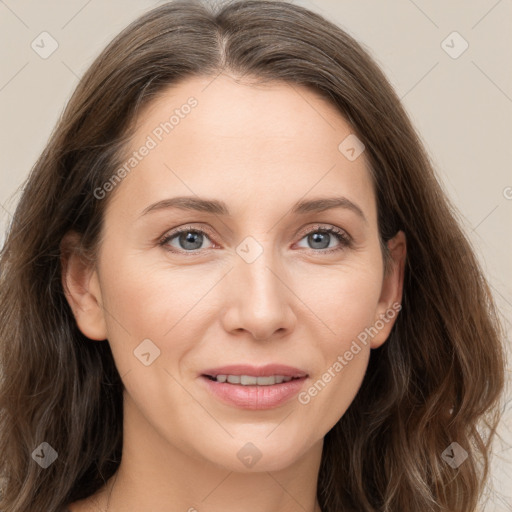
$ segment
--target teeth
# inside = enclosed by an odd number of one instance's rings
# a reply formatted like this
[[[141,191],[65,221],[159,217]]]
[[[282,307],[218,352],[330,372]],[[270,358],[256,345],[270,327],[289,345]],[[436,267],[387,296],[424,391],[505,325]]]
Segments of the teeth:
[[[246,386],[249,385],[255,385],[266,386],[270,385],[279,384],[283,382],[288,382],[292,380],[292,377],[279,375],[271,376],[260,377],[244,375],[217,375],[215,379],[218,382],[223,383],[227,382],[233,384],[238,384]]]

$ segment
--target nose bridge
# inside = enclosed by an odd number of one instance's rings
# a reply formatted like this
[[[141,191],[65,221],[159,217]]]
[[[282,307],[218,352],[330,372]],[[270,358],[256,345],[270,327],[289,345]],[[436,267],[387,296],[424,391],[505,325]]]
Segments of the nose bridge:
[[[268,338],[277,330],[290,328],[293,317],[290,305],[290,292],[281,280],[285,281],[284,277],[279,276],[283,268],[278,259],[278,251],[274,250],[272,236],[257,240],[249,236],[237,246],[237,257],[234,270],[230,274],[230,288],[228,292],[230,296],[230,329],[244,329],[252,332],[253,336],[257,338]]]
[[[272,237],[266,237],[266,240],[258,241],[251,237],[247,237],[251,238],[241,243],[237,250],[240,257],[237,263],[237,274],[246,284],[248,293],[247,297],[252,299],[256,306],[263,308],[273,302],[280,302],[282,291],[280,288],[283,286],[275,275],[276,271],[276,267],[280,266],[276,259],[276,252],[273,247]],[[249,248],[249,252],[244,254],[242,250]]]

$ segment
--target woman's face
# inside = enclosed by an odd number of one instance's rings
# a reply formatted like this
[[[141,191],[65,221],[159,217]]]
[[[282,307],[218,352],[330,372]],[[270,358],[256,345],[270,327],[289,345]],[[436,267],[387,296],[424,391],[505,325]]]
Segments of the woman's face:
[[[92,339],[108,339],[125,388],[125,417],[143,433],[150,431],[163,441],[187,454],[238,472],[254,466],[261,470],[277,470],[291,464],[322,440],[352,403],[366,371],[370,350],[382,344],[390,332],[401,296],[401,264],[385,275],[377,227],[376,200],[363,149],[346,121],[331,105],[309,90],[293,84],[243,85],[222,74],[216,78],[192,78],[166,91],[142,113],[122,171],[96,194],[108,203],[97,264],[84,281],[89,305],[76,312],[80,329]],[[394,260],[402,261],[405,248],[401,234],[390,244]],[[212,381],[217,375],[230,375],[231,382]]]

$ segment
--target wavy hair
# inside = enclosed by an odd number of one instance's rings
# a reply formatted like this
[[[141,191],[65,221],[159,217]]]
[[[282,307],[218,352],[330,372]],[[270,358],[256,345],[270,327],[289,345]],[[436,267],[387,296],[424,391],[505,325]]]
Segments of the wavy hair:
[[[27,180],[7,234],[0,261],[0,443],[1,511],[58,511],[61,505],[90,496],[114,474],[122,456],[123,386],[107,342],[92,342],[79,331],[63,291],[61,240],[70,230],[81,234],[80,251],[93,259],[101,240],[103,214],[109,198],[98,200],[93,192],[107,181],[122,162],[138,111],[168,87],[190,77],[229,73],[265,83],[279,81],[308,87],[330,102],[349,123],[366,148],[365,153],[377,196],[378,226],[382,244],[402,229],[406,235],[408,250],[401,312],[386,343],[371,352],[368,371],[352,405],[326,435],[318,479],[318,500],[324,512],[404,512],[475,512],[488,476],[492,441],[500,415],[499,403],[504,384],[503,328],[487,282],[455,210],[440,185],[426,151],[394,90],[367,50],[341,28],[305,8],[280,0],[229,1],[215,7],[201,0],[180,0],[156,7],[130,24],[103,50],[83,76]],[[54,463],[43,470],[30,455],[45,440],[59,453]],[[466,461],[454,470],[441,455],[455,441],[469,453]]]

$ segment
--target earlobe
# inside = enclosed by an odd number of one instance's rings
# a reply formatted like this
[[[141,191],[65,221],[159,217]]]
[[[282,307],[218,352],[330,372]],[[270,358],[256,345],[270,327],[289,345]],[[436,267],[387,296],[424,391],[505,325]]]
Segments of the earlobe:
[[[396,320],[398,313],[401,308],[405,268],[406,254],[406,239],[404,231],[399,231],[392,239],[387,242],[390,260],[389,265],[385,272],[383,280],[381,295],[377,310],[377,316],[375,319],[375,327],[378,332],[372,339],[371,344],[371,348],[378,348],[386,341]]]
[[[62,284],[65,295],[81,332],[87,337],[93,340],[103,340],[107,339],[107,333],[98,274],[91,263],[80,251],[80,236],[76,233],[68,233],[63,239],[61,243]]]

